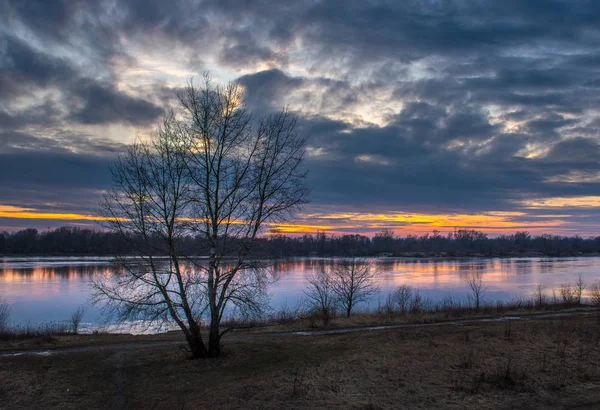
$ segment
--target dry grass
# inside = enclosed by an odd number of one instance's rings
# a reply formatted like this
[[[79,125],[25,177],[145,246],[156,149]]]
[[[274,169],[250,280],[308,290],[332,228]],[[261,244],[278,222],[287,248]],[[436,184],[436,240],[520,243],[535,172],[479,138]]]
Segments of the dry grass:
[[[376,331],[330,336],[270,337],[253,332],[233,334],[227,341],[223,358],[203,361],[191,361],[174,345],[120,348],[42,357],[0,358],[0,402],[3,408],[31,408],[43,403],[45,408],[190,408],[359,408],[366,409],[389,408],[471,408],[486,409],[509,408],[563,408],[575,405],[600,408],[600,316],[485,323],[468,326],[444,326]],[[174,340],[177,335],[164,335],[162,340]]]

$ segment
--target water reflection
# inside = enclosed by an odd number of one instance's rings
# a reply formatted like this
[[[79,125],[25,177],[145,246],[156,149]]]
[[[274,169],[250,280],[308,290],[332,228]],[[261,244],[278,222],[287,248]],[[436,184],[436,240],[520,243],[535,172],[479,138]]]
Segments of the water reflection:
[[[86,277],[89,278],[99,275],[110,274],[112,269],[106,266],[64,266],[60,267],[48,267],[4,269],[0,269],[0,283],[18,281],[39,282],[43,281],[64,280],[79,280]]]
[[[369,303],[374,304],[384,299],[387,293],[399,285],[407,284],[419,289],[424,296],[436,300],[441,300],[450,296],[457,299],[465,299],[467,292],[465,277],[474,272],[481,273],[487,287],[486,300],[509,300],[518,296],[531,296],[539,282],[548,291],[565,283],[574,283],[580,273],[587,284],[600,279],[600,258],[596,257],[574,258],[450,259],[429,259],[383,258],[375,262],[380,273],[378,283],[380,295]],[[87,304],[89,299],[89,280],[100,275],[110,275],[116,273],[109,258],[0,258],[0,295],[7,298],[12,306],[12,321],[18,323],[32,323],[65,320],[80,306]],[[332,264],[335,260],[328,258],[294,258],[296,259],[274,261],[271,265],[280,278],[270,291],[273,308],[292,307],[302,302],[304,289],[308,275]],[[97,323],[102,321],[100,307],[88,307],[84,321]]]

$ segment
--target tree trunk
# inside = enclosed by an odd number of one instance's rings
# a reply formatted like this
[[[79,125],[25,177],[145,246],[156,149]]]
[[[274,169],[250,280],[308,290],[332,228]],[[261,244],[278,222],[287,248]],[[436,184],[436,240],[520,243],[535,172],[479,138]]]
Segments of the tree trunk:
[[[324,326],[327,327],[329,323],[330,316],[330,312],[329,308],[326,307],[322,309],[322,318]]]
[[[214,244],[216,244],[218,239],[216,234],[217,228],[213,226],[214,232],[212,238],[213,244],[211,247],[209,264],[211,273],[209,281],[209,300],[211,316],[210,326],[209,330],[208,351],[207,350],[208,357],[218,357],[220,354],[220,335],[219,330],[220,324],[219,311],[220,307],[217,304],[217,293],[218,289],[214,278],[217,273],[216,248]]]
[[[205,358],[209,356],[206,348],[198,332],[195,335],[193,331],[187,338],[188,344],[190,348],[192,358],[195,359]]]
[[[219,330],[219,326],[218,319],[212,319],[210,327],[208,352],[208,357],[217,357],[221,354],[220,347],[220,340],[221,336]]]

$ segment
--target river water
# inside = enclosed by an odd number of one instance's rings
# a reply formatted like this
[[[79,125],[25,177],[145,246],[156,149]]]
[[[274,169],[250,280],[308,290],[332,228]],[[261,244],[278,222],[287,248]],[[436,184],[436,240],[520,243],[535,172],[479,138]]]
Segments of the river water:
[[[540,283],[547,293],[563,284],[574,284],[580,274],[587,285],[600,279],[600,257],[543,258],[474,258],[446,259],[382,258],[374,259],[379,273],[377,283],[380,292],[367,303],[372,307],[383,301],[389,292],[399,285],[407,284],[419,290],[421,295],[432,300],[439,300],[449,297],[465,301],[468,294],[465,278],[472,272],[481,272],[486,286],[485,301],[507,301],[519,297],[530,297]],[[95,257],[33,257],[19,258],[7,257],[0,260],[0,297],[6,298],[11,306],[11,324],[33,324],[67,320],[78,307],[85,306],[84,326],[93,327],[101,326],[106,321],[99,306],[89,306],[90,280],[96,276],[112,274],[111,258]],[[333,262],[330,258],[293,258],[295,259],[273,261],[273,267],[281,278],[270,288],[271,304],[274,309],[293,309],[304,299],[303,290],[306,285],[307,275]]]

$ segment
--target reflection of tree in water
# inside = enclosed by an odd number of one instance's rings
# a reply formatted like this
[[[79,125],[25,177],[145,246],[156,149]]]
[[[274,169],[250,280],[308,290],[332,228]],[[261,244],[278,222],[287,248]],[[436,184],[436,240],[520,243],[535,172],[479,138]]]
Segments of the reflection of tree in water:
[[[538,264],[537,265],[539,272],[543,274],[547,274],[555,272],[558,266],[557,265],[561,264],[565,261],[561,260],[555,260],[550,259],[546,260],[539,260]]]
[[[517,275],[522,275],[534,273],[535,267],[532,259],[505,259],[500,261],[502,273],[506,276]]]
[[[514,271],[516,275],[520,275],[529,274],[533,273],[533,269],[534,269],[532,260],[515,260],[514,263]]]
[[[465,261],[460,264],[460,270],[463,272],[480,272],[486,269],[487,265],[488,264],[484,261],[478,260],[474,261]]]

